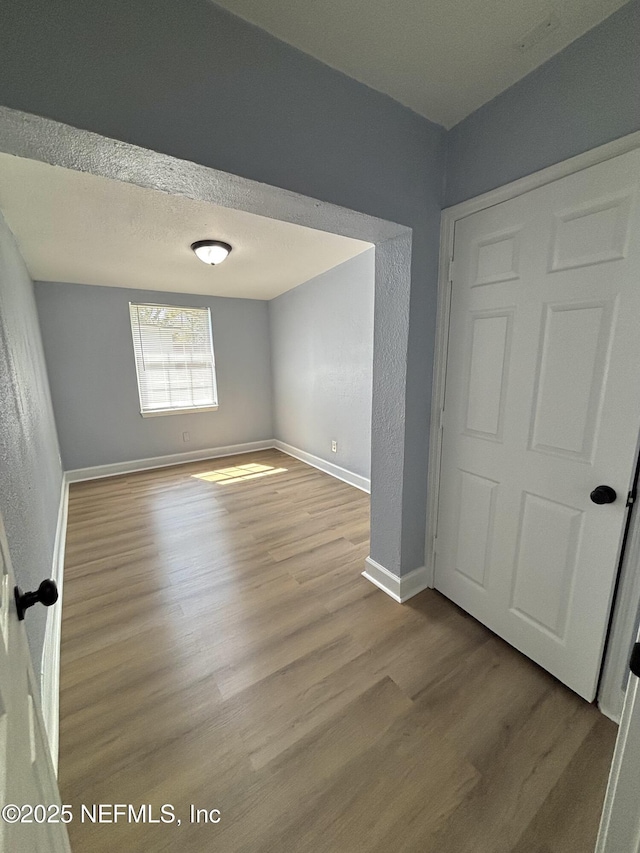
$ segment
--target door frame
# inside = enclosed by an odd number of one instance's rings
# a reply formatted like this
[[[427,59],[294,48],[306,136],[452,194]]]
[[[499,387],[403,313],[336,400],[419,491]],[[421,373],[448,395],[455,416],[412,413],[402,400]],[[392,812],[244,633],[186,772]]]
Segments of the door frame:
[[[630,674],[623,712],[611,767],[598,834],[595,853],[615,853],[623,850],[629,853],[637,853],[640,848],[640,816],[638,812],[637,768],[640,757],[640,733],[637,728],[640,717],[640,697],[638,690],[640,683],[638,678]]]
[[[473,214],[517,197],[602,162],[640,148],[640,131],[637,131],[443,210],[441,217],[438,290],[429,443],[425,561],[429,588],[435,588],[435,555],[439,500],[446,371],[449,336],[452,273],[455,262],[454,245],[456,223]],[[617,599],[613,604],[611,629],[603,660],[604,664],[597,699],[598,704],[603,713],[619,723],[624,695],[622,680],[631,636],[635,636],[635,622],[640,604],[640,523],[637,512],[632,512],[627,546],[621,568]]]

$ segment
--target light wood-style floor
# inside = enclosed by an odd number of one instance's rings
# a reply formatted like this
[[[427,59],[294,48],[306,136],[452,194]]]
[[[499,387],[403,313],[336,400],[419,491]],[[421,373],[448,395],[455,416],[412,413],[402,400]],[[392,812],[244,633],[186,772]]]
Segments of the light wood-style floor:
[[[368,496],[277,451],[264,452],[71,485],[63,614],[60,778],[63,802],[74,804],[75,821],[69,826],[74,853],[251,852],[378,853],[592,853],[616,731],[614,724],[437,593],[428,590],[401,607],[360,576],[368,549]],[[79,821],[80,803],[152,804],[156,820],[162,804],[172,804],[182,824],[93,824]],[[219,824],[189,824],[189,806],[221,810]]]

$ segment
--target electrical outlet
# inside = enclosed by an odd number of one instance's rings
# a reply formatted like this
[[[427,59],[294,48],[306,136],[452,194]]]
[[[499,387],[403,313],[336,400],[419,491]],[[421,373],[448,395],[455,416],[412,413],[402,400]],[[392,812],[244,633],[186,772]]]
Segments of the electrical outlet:
[[[190,434],[188,431],[184,431],[182,435],[183,437],[183,441],[184,443],[188,443],[190,440]]]
[[[331,443],[331,451],[335,453],[336,451],[337,453],[337,442],[336,440],[332,440]]]

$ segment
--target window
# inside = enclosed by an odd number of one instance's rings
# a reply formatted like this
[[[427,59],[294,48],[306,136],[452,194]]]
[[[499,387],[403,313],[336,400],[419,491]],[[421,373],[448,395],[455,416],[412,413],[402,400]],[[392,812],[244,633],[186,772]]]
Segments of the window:
[[[141,412],[142,416],[150,416],[197,411],[215,410],[218,406],[210,312],[208,308],[192,308],[163,305],[129,303]]]

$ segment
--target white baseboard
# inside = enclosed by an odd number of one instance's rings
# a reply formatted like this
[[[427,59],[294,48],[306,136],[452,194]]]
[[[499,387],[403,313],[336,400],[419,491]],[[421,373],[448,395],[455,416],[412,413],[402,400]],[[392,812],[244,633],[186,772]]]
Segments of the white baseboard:
[[[365,492],[370,493],[370,480],[278,440],[269,439],[259,441],[221,447],[128,461],[70,470],[66,472],[67,483],[97,479],[152,469],[177,465],[193,461],[199,461],[275,448]]]
[[[281,451],[297,459],[361,490],[370,494],[371,487],[369,479],[327,461],[276,439],[273,441],[272,446]]]
[[[394,574],[368,556],[365,560],[368,567],[362,574],[367,579],[386,593],[397,602],[403,603],[425,589],[429,587],[429,574],[426,566],[421,566],[402,576]]]
[[[608,718],[618,725],[620,725],[622,713],[620,708],[613,708],[609,706],[606,702],[597,701],[597,705],[601,713]]]
[[[67,482],[77,482],[115,476],[122,474],[182,464],[193,461],[201,461],[220,457],[243,454],[274,447],[274,441],[270,439],[227,446],[173,454],[169,455],[109,464],[66,471]]]
[[[56,583],[59,591],[59,599],[55,605],[47,609],[45,632],[40,677],[41,705],[53,766],[57,774],[58,760],[59,732],[60,659],[64,563],[68,507],[68,479],[63,475],[52,562],[51,577]]]

